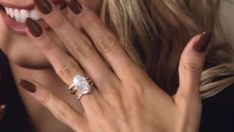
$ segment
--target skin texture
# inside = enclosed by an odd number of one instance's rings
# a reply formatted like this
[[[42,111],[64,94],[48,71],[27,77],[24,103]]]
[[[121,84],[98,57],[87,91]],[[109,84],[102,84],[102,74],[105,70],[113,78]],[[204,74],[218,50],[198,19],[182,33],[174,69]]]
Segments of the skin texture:
[[[35,47],[27,36],[24,36],[16,34],[6,29],[5,25],[3,22],[2,18],[0,18],[1,23],[0,27],[0,31],[2,32],[0,36],[0,46],[3,51],[13,63],[26,68],[35,69],[35,68],[42,69],[50,67],[50,66],[47,60],[43,56],[39,50]],[[99,13],[100,8],[102,1],[103,0],[81,0],[88,6],[97,13]],[[0,2],[5,2],[11,4],[22,6],[33,4],[33,0],[0,0]],[[30,53],[30,57],[29,58],[28,53]]]
[[[66,87],[68,87],[55,73],[51,66],[47,60],[41,52],[35,45],[33,41],[31,41],[29,37],[20,35],[13,32],[6,27],[0,15],[0,47],[2,51],[6,54],[10,61],[10,65],[16,82],[23,78],[26,79],[31,79],[36,80],[42,84],[43,84],[49,88],[48,90],[67,102],[71,105],[77,110],[81,110],[79,102],[68,93]],[[33,99],[23,90],[19,89],[19,92],[30,115],[38,131],[47,132],[55,131],[58,132],[63,132],[65,131],[68,132],[72,130],[65,125],[56,120],[53,116],[47,109],[43,107]],[[93,10],[98,15],[103,0],[83,0],[83,2]],[[25,5],[33,4],[33,0],[0,0],[2,2],[6,2],[11,4],[20,5],[24,6]],[[66,14],[67,9],[62,11]],[[52,36],[54,34],[50,31],[49,31]],[[55,40],[58,40],[56,35]]]
[[[205,54],[205,50],[208,44],[208,36],[206,32],[195,36],[188,43],[182,54],[179,68],[180,86],[175,96],[171,97],[159,88],[140,67],[135,64],[121,47],[118,41],[108,28],[104,25],[95,13],[83,4],[83,10],[79,15],[74,15],[73,19],[80,24],[69,23],[65,20],[60,19],[63,15],[60,10],[54,7],[52,13],[48,14],[41,14],[46,22],[53,28],[55,32],[63,42],[66,48],[73,57],[68,56],[64,50],[53,41],[46,31],[39,37],[33,37],[28,29],[28,35],[31,38],[53,66],[58,76],[67,84],[71,84],[72,80],[75,75],[80,74],[84,76],[88,75],[93,81],[96,87],[91,94],[85,96],[80,100],[83,110],[81,111],[76,111],[65,102],[46,90],[47,88],[39,83],[35,80],[30,80],[36,86],[34,92],[29,92],[35,99],[51,111],[56,118],[67,125],[75,131],[88,132],[144,132],[142,131],[152,132],[156,131],[163,132],[169,132],[173,131],[178,132],[194,132],[198,131],[201,113],[201,102],[199,94],[200,81],[200,77],[204,61]],[[83,34],[80,30],[81,28],[85,30],[87,34]],[[72,33],[68,36],[66,33]]]
[[[29,31],[27,32],[33,43],[49,61],[51,63],[56,74],[51,70],[46,70],[32,71],[12,64],[12,66],[16,80],[21,79],[25,79],[30,81],[36,85],[36,92],[32,93],[28,93],[20,90],[24,99],[36,99],[26,102],[29,112],[33,118],[36,114],[33,110],[40,112],[35,101],[36,100],[45,107],[60,121],[74,131],[89,132],[152,132],[156,131],[163,132],[194,132],[198,131],[201,111],[201,102],[199,94],[199,80],[205,57],[205,52],[197,52],[194,47],[201,45],[204,47],[207,43],[204,38],[204,34],[197,35],[191,39],[181,56],[179,71],[180,81],[180,86],[178,92],[172,98],[168,95],[152,81],[146,73],[132,61],[121,47],[118,41],[108,28],[104,25],[96,14],[84,2],[82,11],[78,16],[69,11],[65,14],[53,5],[53,12],[47,15],[41,14],[45,21],[56,31],[52,34],[62,41],[54,41],[49,32],[44,31],[42,36],[36,38],[31,35]],[[67,91],[62,87],[71,84],[73,76],[77,74],[89,75],[97,87],[92,93],[83,97],[80,101],[81,105],[70,94],[64,95],[57,91]],[[48,127],[34,120],[37,124],[39,131],[50,131],[42,129],[49,128],[57,131],[62,129],[53,129],[50,122]],[[31,79],[25,75],[25,71],[36,76]],[[80,30],[82,27],[88,35],[83,34]],[[68,20],[62,20],[62,18],[67,16]],[[43,121],[53,121],[48,119]],[[74,57],[69,56],[68,53]]]

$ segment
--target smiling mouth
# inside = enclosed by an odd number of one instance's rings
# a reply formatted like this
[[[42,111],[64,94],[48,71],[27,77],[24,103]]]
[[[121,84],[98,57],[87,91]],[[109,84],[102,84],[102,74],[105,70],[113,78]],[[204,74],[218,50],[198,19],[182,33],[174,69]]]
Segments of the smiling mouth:
[[[11,30],[21,35],[27,35],[25,30],[26,28],[25,23],[27,18],[30,18],[36,21],[46,30],[50,30],[50,26],[43,20],[37,12],[35,4],[23,5],[16,5],[8,3],[2,2],[0,0],[0,15],[1,15],[6,26]],[[51,2],[53,2],[56,7],[58,6],[59,8],[61,0],[51,0]]]
[[[34,5],[33,5],[26,7],[20,7],[22,8],[11,6],[13,5],[3,4],[5,5],[1,4],[0,5],[0,9],[6,13],[6,14],[17,22],[21,23],[25,23],[25,22],[28,17],[32,18],[32,19],[37,21],[41,19],[42,19],[39,15],[34,7]]]

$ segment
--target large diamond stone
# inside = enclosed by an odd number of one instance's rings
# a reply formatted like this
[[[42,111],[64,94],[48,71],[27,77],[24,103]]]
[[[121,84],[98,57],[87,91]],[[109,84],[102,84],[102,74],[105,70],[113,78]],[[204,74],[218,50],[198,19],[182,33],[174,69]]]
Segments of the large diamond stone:
[[[86,78],[80,75],[76,75],[78,76],[74,77],[73,82],[75,86],[75,90],[76,89],[80,92],[78,93],[84,94],[88,94],[90,91],[90,86]]]

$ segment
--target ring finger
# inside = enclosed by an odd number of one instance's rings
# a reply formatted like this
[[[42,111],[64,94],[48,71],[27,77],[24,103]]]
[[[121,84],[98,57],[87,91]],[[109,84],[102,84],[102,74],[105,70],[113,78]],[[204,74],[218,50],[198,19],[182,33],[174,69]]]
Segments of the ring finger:
[[[92,44],[92,43],[89,38],[80,31],[75,28],[75,26],[70,23],[63,14],[60,9],[56,8],[53,4],[48,1],[44,0],[40,0],[39,4],[36,1],[37,8],[41,14],[43,18],[51,27],[59,37],[64,43],[65,46],[75,59],[78,60],[82,67],[92,79],[93,79],[99,90],[102,90],[107,91],[111,85],[112,81],[117,81],[118,79],[117,78],[98,53]],[[108,77],[108,81],[102,81]],[[43,5],[48,5],[46,6],[41,6]],[[42,10],[47,10],[49,11],[44,11]]]
[[[86,74],[75,60],[74,60],[59,47],[57,45],[53,39],[46,33],[48,32],[43,31],[35,21],[29,18],[28,18],[26,22],[27,27],[30,27],[27,29],[27,33],[41,51],[46,57],[51,64],[58,75],[67,85],[69,85],[73,83],[73,78],[77,75],[81,75],[85,77],[87,76]],[[97,89],[93,89],[95,90],[91,92],[95,92],[95,97],[93,96],[94,94],[89,94],[84,99],[83,97],[81,102],[83,106],[86,110],[86,106],[90,107],[92,105],[88,105],[91,103],[92,104],[98,103],[96,102],[96,98],[99,98]],[[38,30],[30,30],[32,26]],[[34,37],[34,36],[38,36],[39,37]],[[88,108],[91,109],[93,108]]]

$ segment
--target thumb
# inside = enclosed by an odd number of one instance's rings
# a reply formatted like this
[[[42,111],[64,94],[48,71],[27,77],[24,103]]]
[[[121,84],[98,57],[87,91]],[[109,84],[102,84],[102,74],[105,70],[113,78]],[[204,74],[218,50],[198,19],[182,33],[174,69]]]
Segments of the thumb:
[[[192,38],[188,43],[183,52],[181,56],[179,67],[179,81],[180,85],[176,95],[175,97],[181,97],[185,99],[187,99],[195,96],[199,98],[199,94],[200,82],[201,72],[202,72],[205,59],[205,57],[209,42],[210,42],[211,34],[210,32],[204,32],[202,33],[197,35]]]

